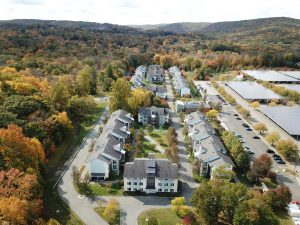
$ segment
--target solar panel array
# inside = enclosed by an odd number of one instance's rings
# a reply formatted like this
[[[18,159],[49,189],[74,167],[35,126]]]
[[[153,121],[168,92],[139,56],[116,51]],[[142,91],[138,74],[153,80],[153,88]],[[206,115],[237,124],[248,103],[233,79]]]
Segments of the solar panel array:
[[[300,80],[286,74],[284,74],[281,72],[274,71],[270,70],[242,70],[242,73],[246,74],[256,79],[256,80],[260,80],[272,82],[299,82]]]
[[[280,84],[279,86],[285,87],[286,89],[299,92],[300,94],[300,84]]]
[[[300,80],[300,71],[279,71],[279,72],[294,78]]]
[[[276,106],[274,107],[262,105],[261,107],[260,105],[260,111],[273,121],[284,130],[291,135],[300,135],[300,106],[291,106],[293,107],[285,106]]]
[[[277,99],[281,99],[284,97],[282,97],[271,90],[258,83],[249,81],[232,81],[226,83],[229,87],[239,94],[242,97],[247,100],[268,100]]]

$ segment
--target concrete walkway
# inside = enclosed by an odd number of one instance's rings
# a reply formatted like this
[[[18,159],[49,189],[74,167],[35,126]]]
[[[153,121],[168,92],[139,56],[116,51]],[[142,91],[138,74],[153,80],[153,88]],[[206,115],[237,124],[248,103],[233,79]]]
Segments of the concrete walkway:
[[[165,149],[158,144],[155,140],[148,135],[145,135],[144,138],[149,142],[152,144],[154,144],[156,149],[157,150],[162,154],[166,153],[165,152]]]

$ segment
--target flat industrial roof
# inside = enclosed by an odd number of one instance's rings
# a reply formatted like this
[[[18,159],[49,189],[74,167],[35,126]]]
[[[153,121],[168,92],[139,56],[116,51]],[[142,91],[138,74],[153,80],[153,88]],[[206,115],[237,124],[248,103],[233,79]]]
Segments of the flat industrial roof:
[[[296,91],[300,93],[300,84],[280,84],[279,86],[285,87],[286,89]]]
[[[300,71],[279,71],[279,72],[294,78],[300,80]]]
[[[260,111],[263,113],[274,122],[284,130],[291,135],[300,135],[300,106],[274,106],[274,107],[262,105],[261,107],[260,105]]]
[[[282,73],[280,72],[269,70],[242,70],[241,72],[246,74],[256,79],[256,80],[260,80],[272,82],[299,82],[300,80]]]
[[[226,82],[227,85],[236,92],[242,97],[247,100],[266,100],[279,99],[283,99],[283,97],[282,97],[271,90],[256,82],[248,81],[229,81],[231,82]]]

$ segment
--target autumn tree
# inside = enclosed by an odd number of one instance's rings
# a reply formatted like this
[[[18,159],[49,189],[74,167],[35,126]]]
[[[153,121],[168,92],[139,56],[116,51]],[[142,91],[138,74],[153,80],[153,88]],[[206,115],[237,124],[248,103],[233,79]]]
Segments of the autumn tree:
[[[292,194],[290,191],[289,187],[285,185],[281,185],[274,189],[270,189],[266,194],[271,197],[271,201],[270,201],[272,209],[276,211],[280,211],[287,208],[288,204],[291,202],[292,198]]]
[[[117,200],[113,198],[108,201],[108,202],[103,213],[103,217],[110,223],[108,224],[119,224],[120,216],[120,206]]]
[[[21,128],[15,125],[8,125],[7,129],[0,129],[0,138],[1,142],[0,147],[0,153],[4,156],[6,168],[13,168],[11,167],[17,168],[25,172],[28,168],[32,168],[38,171],[39,163],[45,159],[44,151],[42,146],[40,142],[35,138],[29,138],[24,136]]]
[[[0,197],[0,218],[3,224],[20,224],[20,225],[24,224],[24,225],[28,224],[27,221],[28,202],[26,200],[22,200],[17,197],[13,196],[9,197]]]
[[[96,92],[96,72],[95,68],[90,66],[86,66],[79,72],[76,78],[78,93],[81,96],[85,96],[89,94],[95,94]]]
[[[112,91],[110,100],[109,105],[109,109],[111,113],[119,109],[128,110],[129,108],[128,104],[128,100],[131,96],[131,92],[130,83],[126,80],[122,78],[118,78],[112,85]]]
[[[260,179],[268,175],[272,167],[272,160],[268,154],[262,154],[257,158],[256,158],[250,168],[250,170],[247,175],[251,181],[258,182],[259,182]]]
[[[251,102],[250,105],[252,107],[255,109],[258,109],[260,107],[260,103],[257,101],[253,101],[255,102]]]
[[[52,104],[56,110],[62,111],[66,109],[67,107],[68,101],[70,97],[70,94],[67,88],[62,81],[63,80],[57,80],[52,86],[50,93],[50,97]]]
[[[217,179],[221,179],[230,181],[234,179],[236,175],[235,172],[230,169],[231,168],[226,167],[226,165],[222,165],[224,166],[220,166],[213,170],[212,177],[212,178]]]
[[[268,129],[265,124],[260,122],[261,123],[257,123],[252,127],[257,131],[262,135],[265,134],[268,130]]]
[[[216,121],[217,120],[218,112],[217,110],[213,109],[212,109],[206,113],[207,118],[211,121]]]
[[[151,104],[151,99],[152,93],[143,89],[139,88],[134,90],[131,92],[131,96],[127,99],[128,103],[127,103],[130,109],[130,111],[133,115],[137,115],[138,111],[141,107],[149,107]]]
[[[299,158],[299,153],[298,148],[294,141],[290,139],[286,140],[281,140],[277,142],[276,147],[277,151],[283,155],[287,160],[292,161],[297,161]]]
[[[178,215],[178,216],[182,218],[188,215],[190,211],[189,207],[187,206],[185,202],[185,198],[183,197],[177,197],[175,198],[171,201],[172,210]]]
[[[268,134],[267,134],[265,138],[268,143],[273,146],[275,146],[280,139],[280,136],[278,132],[276,131],[274,131],[272,132]]]

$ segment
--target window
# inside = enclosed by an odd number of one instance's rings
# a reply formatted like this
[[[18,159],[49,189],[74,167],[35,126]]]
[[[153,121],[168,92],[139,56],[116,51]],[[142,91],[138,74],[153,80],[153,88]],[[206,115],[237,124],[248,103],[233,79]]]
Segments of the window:
[[[168,183],[165,183],[164,186],[168,186]]]
[[[140,182],[139,185],[143,185],[143,182]]]
[[[174,189],[170,189],[170,192],[174,192]]]
[[[137,191],[136,187],[135,189],[134,187],[133,191]]]
[[[131,182],[127,182],[127,185],[131,185]]]
[[[158,183],[158,186],[162,186],[162,183]]]
[[[158,189],[159,192],[162,192],[162,189]]]
[[[143,191],[143,188],[140,188],[140,191]]]
[[[131,188],[127,188],[127,191],[131,191]]]
[[[174,186],[174,183],[171,183],[170,186]]]
[[[118,164],[117,163],[114,159],[112,163],[114,164]]]
[[[164,189],[164,192],[168,192],[168,189]]]
[[[133,185],[137,185],[137,182],[134,182]]]
[[[113,165],[113,170],[116,170],[117,169],[117,165]]]

